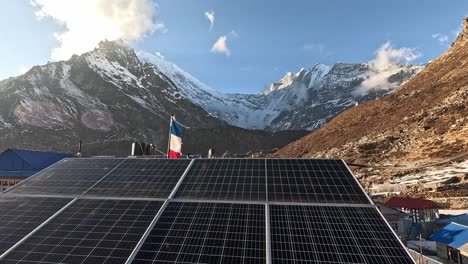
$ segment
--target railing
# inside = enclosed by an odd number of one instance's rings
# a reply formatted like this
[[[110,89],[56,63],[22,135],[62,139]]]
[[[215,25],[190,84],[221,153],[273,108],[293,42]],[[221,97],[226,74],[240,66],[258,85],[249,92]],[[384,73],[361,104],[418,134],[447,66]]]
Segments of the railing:
[[[408,248],[408,250],[411,256],[415,261],[418,264],[442,264],[444,263],[435,260],[423,255],[423,260],[421,263],[421,254],[413,250]]]

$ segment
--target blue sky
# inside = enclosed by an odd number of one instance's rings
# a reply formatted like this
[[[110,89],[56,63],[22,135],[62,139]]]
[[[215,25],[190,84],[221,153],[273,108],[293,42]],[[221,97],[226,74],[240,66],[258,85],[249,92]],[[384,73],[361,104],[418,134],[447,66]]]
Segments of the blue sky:
[[[414,48],[422,54],[414,63],[424,63],[435,58],[445,51],[456,36],[455,32],[460,29],[460,20],[468,14],[468,0],[455,0],[451,1],[431,0],[418,1],[396,0],[391,1],[357,0],[352,1],[336,0],[317,1],[303,0],[277,1],[268,0],[156,0],[157,12],[152,18],[157,26],[132,42],[136,49],[152,52],[159,52],[165,57],[213,88],[224,92],[255,93],[264,90],[270,83],[279,79],[288,71],[296,72],[302,67],[310,67],[317,63],[332,64],[338,61],[347,62],[364,62],[372,60],[375,56],[374,51],[390,40],[394,48]],[[0,12],[0,79],[18,75],[27,68],[53,60],[52,50],[61,44],[53,35],[67,30],[67,25],[49,17],[38,19],[35,14],[39,7],[31,5],[30,0],[2,1]],[[211,51],[214,44],[223,35],[231,55]],[[214,24],[210,30],[210,22],[204,14],[208,11],[214,11]],[[70,5],[70,9],[79,17],[81,9]],[[127,0],[138,2],[151,0]],[[86,20],[84,13],[81,19]],[[51,0],[35,0],[46,2]]]

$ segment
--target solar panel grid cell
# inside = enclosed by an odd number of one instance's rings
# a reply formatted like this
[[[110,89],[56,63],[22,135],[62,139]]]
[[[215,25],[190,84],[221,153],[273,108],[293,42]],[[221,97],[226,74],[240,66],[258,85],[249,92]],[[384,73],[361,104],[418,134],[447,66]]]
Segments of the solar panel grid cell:
[[[414,263],[374,207],[337,207],[315,206],[286,206],[270,205],[271,224],[272,263],[372,263],[393,264]]]
[[[8,193],[21,194],[41,194],[76,195],[80,195],[87,190],[123,161],[123,159],[66,159],[53,166],[42,171],[38,174],[12,188]]]
[[[243,204],[208,203],[170,202],[154,227],[135,258],[134,263],[241,263],[265,263],[265,217],[263,205]]]
[[[204,160],[200,159],[195,161],[175,195],[175,198],[180,199],[220,200],[257,201],[266,201],[266,196],[265,159],[210,159]]]
[[[71,199],[49,198],[7,197],[2,197],[0,200],[0,255],[22,239],[50,217],[71,201]]]
[[[138,242],[163,203],[156,201],[104,200],[84,199],[75,202],[16,248],[3,259],[1,263],[125,263]]]
[[[189,164],[191,160],[146,159],[127,159],[84,194],[86,195],[116,197],[168,198],[173,189]]]
[[[327,203],[342,203],[369,204],[369,201],[354,177],[348,170],[344,163],[340,160],[320,160],[298,159],[270,159],[266,161],[267,163],[268,201],[277,202]]]

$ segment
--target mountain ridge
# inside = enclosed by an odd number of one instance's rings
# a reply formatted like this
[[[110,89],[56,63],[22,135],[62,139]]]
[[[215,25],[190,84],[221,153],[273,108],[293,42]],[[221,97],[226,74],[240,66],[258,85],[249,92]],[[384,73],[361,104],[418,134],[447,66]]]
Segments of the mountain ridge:
[[[179,87],[184,96],[213,115],[235,126],[252,129],[280,130],[297,129],[313,130],[321,126],[337,114],[359,103],[385,96],[422,69],[424,66],[404,65],[395,64],[386,69],[379,70],[389,81],[389,87],[371,90],[363,94],[355,94],[355,90],[374,72],[368,63],[351,64],[338,62],[331,67],[321,64],[316,64],[310,69],[303,68],[297,73],[288,73],[277,82],[273,83],[263,93],[255,94],[225,94],[212,89],[178,67],[160,56],[139,51],[139,56],[142,60],[153,64]]]
[[[235,128],[210,114],[184,97],[174,83],[151,64],[140,61],[133,49],[120,42],[103,41],[95,50],[71,58],[67,61],[61,61],[33,67],[23,75],[0,82],[0,149],[9,147],[70,152],[81,139],[87,146],[88,154],[128,155],[131,141],[142,141],[155,144],[164,150],[167,143],[169,116],[176,113],[178,121],[192,129],[185,129],[185,136],[196,142],[201,140],[199,130],[205,131],[205,136],[215,139],[232,134],[233,129],[242,136],[225,141],[216,140],[214,145],[185,144],[183,152],[204,153],[210,147],[216,148],[219,152],[229,151],[256,150],[279,147],[306,134],[299,131],[287,134],[259,133],[255,131]],[[261,138],[269,138],[266,142]]]

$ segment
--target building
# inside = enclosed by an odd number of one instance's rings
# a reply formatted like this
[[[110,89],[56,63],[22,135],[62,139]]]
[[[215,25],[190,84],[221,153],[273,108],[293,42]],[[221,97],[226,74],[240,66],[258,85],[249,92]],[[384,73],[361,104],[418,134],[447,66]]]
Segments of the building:
[[[432,201],[423,199],[416,198],[402,197],[391,197],[388,201],[384,203],[385,205],[402,211],[411,215],[411,220],[412,218],[413,223],[419,223],[430,222],[439,218],[439,212],[440,206],[436,203]]]
[[[434,221],[439,218],[439,205],[433,201],[422,199],[417,198],[401,197],[391,197],[388,201],[384,203],[385,205],[401,211],[410,215],[411,225],[402,239],[405,240],[417,239],[421,234],[423,238],[429,238],[430,235],[434,233],[435,227]]]
[[[435,233],[429,238],[437,242],[437,255],[442,258],[447,259],[453,263],[462,264],[468,264],[468,226],[462,225],[455,223],[450,223]]]
[[[15,185],[20,181],[57,162],[68,157],[73,157],[73,155],[59,153],[43,152],[26,150],[12,149],[8,149],[1,153],[0,154],[0,192],[11,186]]]
[[[412,221],[410,215],[394,208],[385,205],[381,203],[375,203],[375,204],[384,217],[395,232],[402,240],[405,239],[407,233],[412,224]]]

